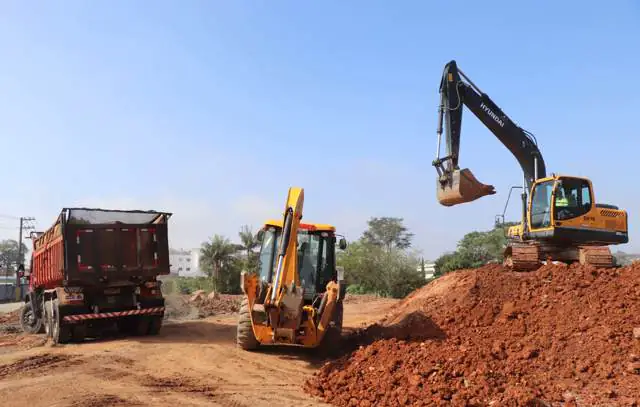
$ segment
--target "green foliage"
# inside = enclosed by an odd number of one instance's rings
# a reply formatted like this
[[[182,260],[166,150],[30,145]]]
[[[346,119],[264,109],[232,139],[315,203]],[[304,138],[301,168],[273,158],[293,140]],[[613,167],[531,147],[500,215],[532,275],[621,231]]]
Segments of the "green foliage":
[[[410,247],[413,236],[403,224],[403,218],[391,217],[373,217],[368,222],[368,228],[363,234],[363,239],[371,244],[384,247],[389,251],[395,248],[402,249],[406,249]]]
[[[344,267],[348,286],[347,292],[361,294],[368,293],[397,298],[402,298],[412,291],[426,283],[423,273],[418,270],[419,258],[406,250],[411,244],[412,235],[402,224],[402,218],[374,218],[369,223],[370,227],[359,241],[352,242],[344,252],[339,253],[337,261],[339,266]]]
[[[257,234],[253,233],[251,227],[244,225],[239,233],[239,237],[241,241],[241,248],[245,253],[245,257],[243,261],[242,267],[249,272],[257,272],[259,264],[259,256],[254,250],[259,247],[260,243],[257,238]]]
[[[457,243],[457,250],[453,253],[444,254],[436,260],[436,275],[441,275],[458,269],[479,267],[490,262],[502,262],[503,258],[503,252],[507,244],[506,231],[509,227],[518,223],[506,223],[503,225],[498,225],[492,230],[480,232],[476,231],[468,233]]]
[[[200,269],[208,275],[212,283],[212,289],[218,292],[233,293],[239,291],[239,286],[241,265],[235,256],[238,251],[239,246],[231,242],[228,238],[217,234],[213,236],[209,242],[204,242],[201,247]]]
[[[9,266],[15,266],[18,259],[18,244],[17,240],[8,239],[0,241],[0,267],[5,268]],[[19,261],[20,264],[24,264],[25,260],[25,255],[28,249],[26,245],[22,242],[22,250],[21,257]]]

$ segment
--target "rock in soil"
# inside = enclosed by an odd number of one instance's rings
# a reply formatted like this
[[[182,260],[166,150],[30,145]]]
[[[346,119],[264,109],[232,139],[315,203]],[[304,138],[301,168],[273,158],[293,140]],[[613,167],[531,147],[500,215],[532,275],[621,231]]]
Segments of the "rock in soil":
[[[495,264],[472,270],[461,270],[444,276],[415,291],[391,309],[390,313],[377,324],[355,334],[350,341],[363,344],[354,352],[326,364],[304,384],[305,390],[336,406],[368,405],[383,406],[440,406],[492,406],[599,405],[637,405],[640,401],[640,374],[635,363],[640,352],[640,341],[634,338],[634,327],[640,327],[640,265],[616,269],[595,269],[591,267],[556,265],[551,264],[529,273],[512,273]]]

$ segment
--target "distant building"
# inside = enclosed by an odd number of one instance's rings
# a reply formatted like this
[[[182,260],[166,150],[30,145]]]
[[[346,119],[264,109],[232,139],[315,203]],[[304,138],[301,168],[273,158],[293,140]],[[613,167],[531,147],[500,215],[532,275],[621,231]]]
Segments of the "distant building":
[[[435,268],[435,262],[427,261],[426,262],[423,258],[418,266],[417,270],[423,273],[424,273],[425,278],[426,280],[430,280],[434,278],[435,276],[436,269]]]
[[[199,263],[200,253],[199,249],[184,250],[170,249],[169,255],[170,261],[170,274],[182,277],[200,277],[206,275],[199,269]]]

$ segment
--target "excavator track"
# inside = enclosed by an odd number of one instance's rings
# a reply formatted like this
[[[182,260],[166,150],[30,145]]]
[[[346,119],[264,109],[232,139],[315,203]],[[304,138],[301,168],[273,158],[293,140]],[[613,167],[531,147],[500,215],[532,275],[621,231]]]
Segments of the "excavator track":
[[[615,266],[614,258],[609,248],[605,246],[583,246],[579,248],[579,263],[582,265],[590,265],[599,268],[611,268]]]
[[[541,266],[538,245],[534,244],[514,244],[506,247],[503,265],[515,271],[532,271],[537,269]]]

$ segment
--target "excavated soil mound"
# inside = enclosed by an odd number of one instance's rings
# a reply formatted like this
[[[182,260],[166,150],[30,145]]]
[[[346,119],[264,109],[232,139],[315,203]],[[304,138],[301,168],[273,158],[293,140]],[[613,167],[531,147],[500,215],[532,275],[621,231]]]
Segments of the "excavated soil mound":
[[[363,344],[355,352],[324,365],[305,385],[306,391],[338,406],[452,405],[457,406],[592,406],[596,405],[629,406],[640,404],[640,328],[640,305],[640,266],[601,270],[581,266],[547,265],[533,273],[511,273],[496,264],[474,270],[461,270],[438,279],[416,291],[392,308],[388,315],[379,323],[355,334],[349,341]]]
[[[207,298],[196,302],[199,309],[199,316],[203,318],[214,315],[231,314],[239,312],[243,295],[218,294],[214,299]]]

